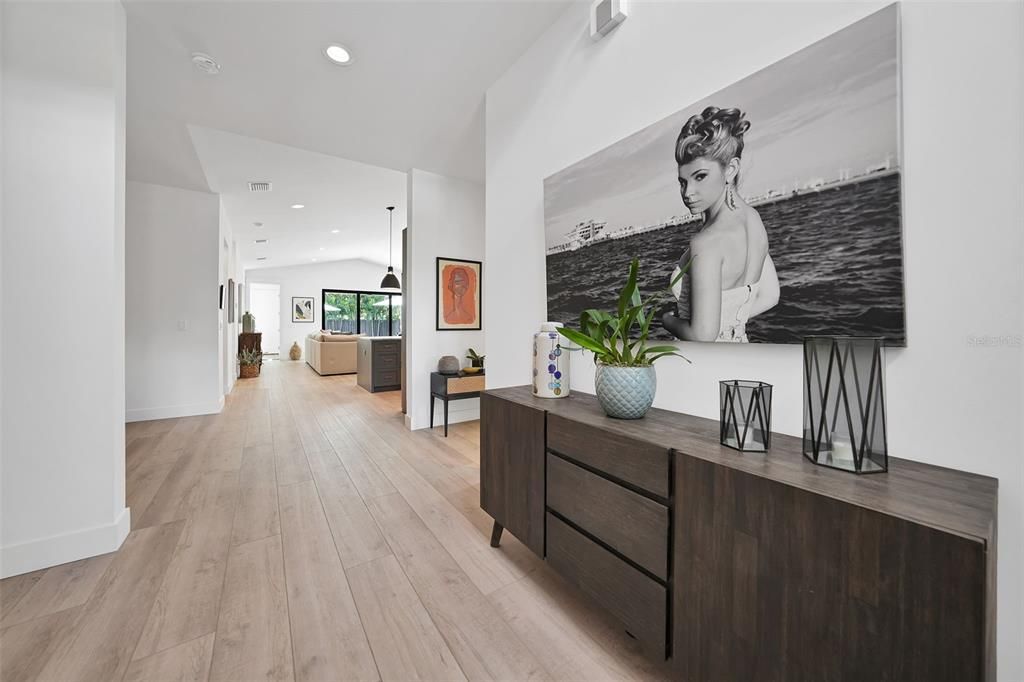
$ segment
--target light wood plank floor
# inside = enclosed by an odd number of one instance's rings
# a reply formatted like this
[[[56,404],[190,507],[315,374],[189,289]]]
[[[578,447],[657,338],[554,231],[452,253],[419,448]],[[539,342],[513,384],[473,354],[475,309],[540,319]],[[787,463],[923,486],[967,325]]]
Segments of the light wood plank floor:
[[[453,425],[446,440],[439,431],[406,431],[396,392],[371,395],[356,386],[353,376],[319,377],[303,363],[271,361],[257,380],[239,380],[222,414],[127,424],[127,492],[133,531],[120,551],[0,581],[0,677],[6,682],[26,680],[416,680],[551,680],[670,679],[666,666],[649,664],[623,630],[507,533],[499,550],[488,546],[491,519],[479,508],[479,427],[477,422]]]

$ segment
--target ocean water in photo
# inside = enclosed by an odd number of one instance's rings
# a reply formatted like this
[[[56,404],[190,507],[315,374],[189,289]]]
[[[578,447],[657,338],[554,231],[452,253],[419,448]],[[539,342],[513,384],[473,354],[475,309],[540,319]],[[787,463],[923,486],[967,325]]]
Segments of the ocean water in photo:
[[[798,343],[807,335],[884,336],[888,345],[905,346],[905,328],[898,172],[842,186],[794,196],[756,207],[768,232],[771,254],[777,269],[781,289],[779,305],[748,322],[747,329],[751,342]],[[667,288],[674,266],[701,224],[691,223],[595,244],[547,256],[548,319],[576,326],[580,311],[590,308],[613,310],[633,256],[640,258],[641,288],[646,295]],[[652,338],[673,338],[660,324],[661,311],[676,309],[677,302],[673,298],[660,309]],[[680,316],[689,317],[685,286],[683,297],[678,303]]]

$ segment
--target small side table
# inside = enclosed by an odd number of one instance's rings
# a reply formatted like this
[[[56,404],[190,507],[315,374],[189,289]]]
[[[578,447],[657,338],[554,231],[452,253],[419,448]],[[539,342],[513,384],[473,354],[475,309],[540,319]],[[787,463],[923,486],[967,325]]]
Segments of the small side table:
[[[448,436],[448,407],[449,401],[473,398],[478,398],[485,387],[485,380],[483,372],[472,374],[460,373],[446,375],[436,371],[431,373],[430,429],[434,428],[434,421],[435,399],[441,399],[444,404],[444,437]]]

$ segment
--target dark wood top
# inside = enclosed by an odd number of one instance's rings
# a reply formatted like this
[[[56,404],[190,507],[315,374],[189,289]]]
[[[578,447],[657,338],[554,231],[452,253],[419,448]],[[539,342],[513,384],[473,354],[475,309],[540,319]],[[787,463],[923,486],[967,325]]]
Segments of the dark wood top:
[[[568,398],[544,399],[534,397],[529,385],[487,390],[488,394],[688,455],[923,525],[981,541],[987,545],[993,541],[997,504],[998,481],[993,478],[889,456],[888,473],[856,475],[813,464],[803,456],[801,438],[773,433],[771,449],[765,454],[741,453],[719,444],[719,421],[653,408],[641,420],[619,420],[606,417],[594,396],[574,391]]]

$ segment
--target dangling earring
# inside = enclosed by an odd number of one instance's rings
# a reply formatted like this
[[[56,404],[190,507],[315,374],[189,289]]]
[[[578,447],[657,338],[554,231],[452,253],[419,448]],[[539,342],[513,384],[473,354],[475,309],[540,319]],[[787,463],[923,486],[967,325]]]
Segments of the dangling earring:
[[[726,203],[730,210],[736,210],[735,194],[731,183],[727,183],[726,196]]]

